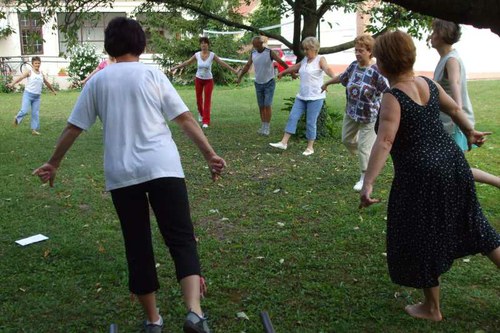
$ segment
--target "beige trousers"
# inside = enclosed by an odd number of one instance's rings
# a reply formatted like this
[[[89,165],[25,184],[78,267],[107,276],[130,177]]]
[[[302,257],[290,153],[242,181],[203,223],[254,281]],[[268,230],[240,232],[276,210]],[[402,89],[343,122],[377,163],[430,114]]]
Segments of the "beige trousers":
[[[374,130],[375,122],[369,123],[363,123],[354,121],[354,120],[346,114],[344,116],[342,130],[342,142],[351,153],[359,156],[360,170],[361,174],[365,172],[367,168],[371,150],[376,138],[376,134]]]

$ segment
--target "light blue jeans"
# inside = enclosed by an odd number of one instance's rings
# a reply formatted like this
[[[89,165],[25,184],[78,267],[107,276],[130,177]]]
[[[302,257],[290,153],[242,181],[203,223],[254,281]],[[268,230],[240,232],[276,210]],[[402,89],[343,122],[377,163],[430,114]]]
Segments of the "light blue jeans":
[[[41,96],[40,94],[35,94],[25,91],[24,91],[22,100],[22,104],[21,109],[16,116],[17,123],[20,124],[23,119],[27,114],[29,109],[31,108],[31,130],[39,130],[39,116]]]
[[[298,122],[305,111],[306,113],[306,136],[307,140],[316,140],[317,124],[317,120],[324,102],[324,99],[314,100],[304,100],[296,98],[289,116],[287,124],[285,128],[285,132],[291,134],[295,134]]]

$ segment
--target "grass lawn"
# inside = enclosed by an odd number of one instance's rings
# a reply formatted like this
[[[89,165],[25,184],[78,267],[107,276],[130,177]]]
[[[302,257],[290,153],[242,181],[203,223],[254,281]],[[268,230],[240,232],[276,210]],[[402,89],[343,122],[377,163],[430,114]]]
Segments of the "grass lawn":
[[[442,277],[442,310],[446,320],[436,323],[412,319],[403,312],[404,305],[422,300],[421,291],[392,284],[387,273],[385,253],[385,212],[392,176],[392,165],[388,164],[375,187],[375,196],[383,198],[383,203],[362,211],[358,211],[359,196],[351,190],[358,177],[358,159],[349,155],[338,137],[317,141],[315,154],[308,157],[300,155],[306,146],[305,140],[292,140],[287,151],[274,151],[267,143],[280,140],[288,114],[280,110],[286,97],[295,96],[299,82],[284,81],[277,84],[271,137],[258,136],[256,132],[260,124],[253,86],[248,83],[240,87],[216,87],[214,92],[212,126],[205,132],[213,146],[228,163],[227,173],[218,183],[212,183],[202,156],[175,124],[170,124],[181,154],[189,191],[193,220],[199,240],[199,251],[209,290],[203,305],[214,331],[224,333],[263,332],[258,312],[268,311],[277,332],[498,332],[500,328],[500,273],[483,255],[456,261],[453,269]],[[139,304],[131,301],[128,294],[127,272],[120,228],[109,194],[104,191],[102,159],[102,131],[99,123],[82,135],[67,155],[52,189],[31,175],[32,170],[47,160],[79,94],[75,91],[42,96],[40,137],[31,136],[28,117],[17,129],[11,124],[21,102],[21,94],[0,94],[0,231],[0,332],[108,332],[110,323],[118,323],[120,332],[138,332],[143,316]],[[500,116],[498,110],[499,81],[474,81],[469,86],[479,129],[494,132],[486,146],[466,154],[470,164],[500,175]],[[185,312],[169,255],[155,227],[154,234],[161,288],[158,293],[159,306],[168,332],[180,332]],[[500,190],[479,184],[477,190],[484,212],[495,227],[500,230]],[[330,87],[327,103],[342,112],[345,101],[343,87]],[[18,246],[14,241],[38,233],[49,236],[50,240],[25,247]],[[194,87],[182,87],[178,90],[191,110],[195,110]],[[238,312],[244,312],[250,320],[237,318]]]

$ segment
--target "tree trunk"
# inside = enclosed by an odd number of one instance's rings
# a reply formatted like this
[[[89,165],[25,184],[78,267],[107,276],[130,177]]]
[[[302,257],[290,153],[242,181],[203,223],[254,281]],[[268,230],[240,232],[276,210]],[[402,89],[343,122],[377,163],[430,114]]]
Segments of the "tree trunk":
[[[415,0],[382,0],[386,2],[394,3],[412,11],[431,16],[458,23],[473,25],[478,28],[490,28],[490,30],[500,36],[500,1],[496,0],[431,0],[427,1]]]
[[[293,48],[294,53],[297,57],[297,63],[302,59],[304,55],[301,48],[301,42],[304,38],[309,37],[316,37],[317,30],[319,22],[319,19],[317,15],[317,0],[295,0],[294,14],[295,24],[294,35]],[[304,26],[300,27],[301,17],[303,20],[303,25]]]

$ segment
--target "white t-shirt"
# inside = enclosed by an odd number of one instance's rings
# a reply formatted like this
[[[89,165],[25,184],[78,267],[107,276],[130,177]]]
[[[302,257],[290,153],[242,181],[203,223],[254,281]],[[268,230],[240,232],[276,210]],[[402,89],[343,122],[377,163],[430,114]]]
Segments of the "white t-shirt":
[[[171,120],[189,110],[165,75],[160,71],[138,62],[119,62],[95,74],[84,87],[68,120],[72,124],[85,130],[91,127],[98,116],[103,124],[104,156],[104,167],[107,191],[141,183],[163,177],[171,177],[184,178],[179,153],[164,118]]]
[[[215,55],[213,52],[210,52],[208,58],[204,61],[201,56],[201,51],[195,53],[195,55],[197,62],[197,68],[196,77],[207,80],[213,78],[213,76],[211,70],[212,63]]]
[[[33,94],[40,95],[42,91],[44,79],[44,76],[42,72],[37,73],[36,74],[34,70],[30,70],[30,74],[27,78],[27,82],[25,86],[25,91],[29,92]]]
[[[300,82],[300,88],[299,92],[296,97],[305,100],[317,100],[326,98],[326,93],[321,91],[321,87],[323,84],[323,77],[324,73],[320,66],[320,62],[321,56],[317,55],[309,64],[306,56],[301,62],[301,66],[299,70]]]

